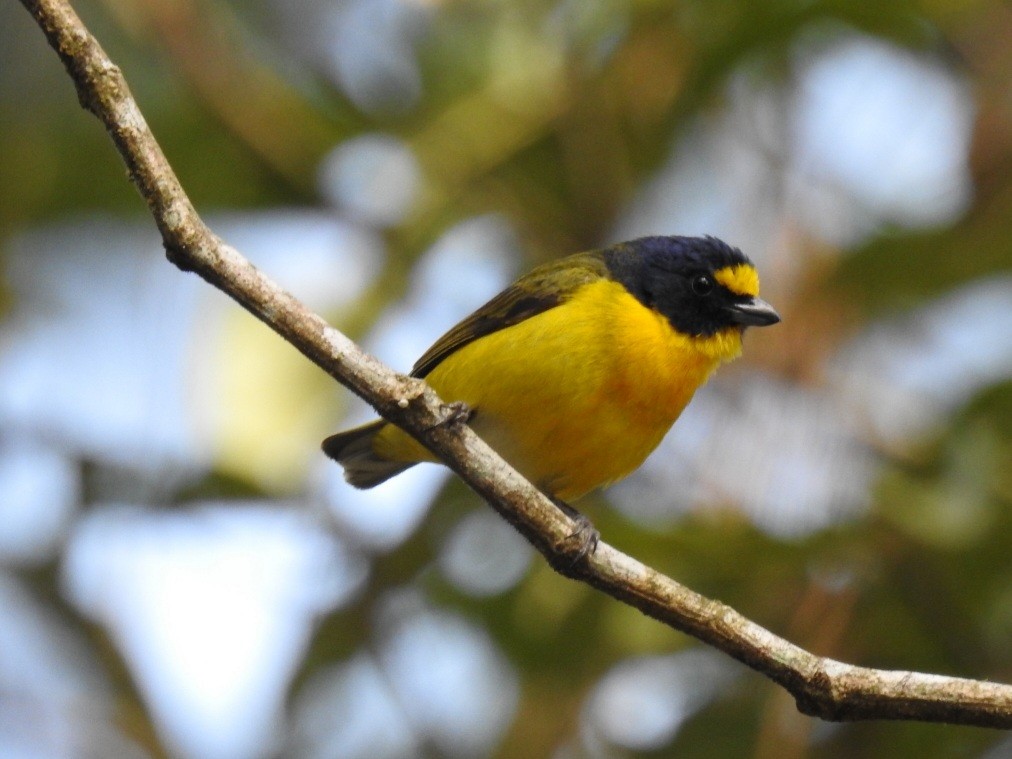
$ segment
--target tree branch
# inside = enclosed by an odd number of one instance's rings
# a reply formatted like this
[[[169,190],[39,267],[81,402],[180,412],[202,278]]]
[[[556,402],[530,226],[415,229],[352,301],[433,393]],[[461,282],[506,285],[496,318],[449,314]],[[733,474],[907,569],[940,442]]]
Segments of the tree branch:
[[[22,0],[58,54],[76,85],[80,102],[103,122],[128,168],[131,179],[146,202],[162,236],[169,260],[184,270],[193,271],[233,298],[334,378],[373,405],[381,415],[419,439],[512,524],[546,557],[556,571],[587,583],[657,619],[720,650],[782,685],[793,695],[801,712],[829,720],[902,719],[1012,728],[1012,685],[918,673],[864,668],[813,655],[747,619],[728,606],[702,596],[602,542],[588,559],[574,563],[573,523],[464,425],[456,424],[446,405],[421,381],[391,371],[280,288],[204,226],[147,125],[122,75],[65,0]]]

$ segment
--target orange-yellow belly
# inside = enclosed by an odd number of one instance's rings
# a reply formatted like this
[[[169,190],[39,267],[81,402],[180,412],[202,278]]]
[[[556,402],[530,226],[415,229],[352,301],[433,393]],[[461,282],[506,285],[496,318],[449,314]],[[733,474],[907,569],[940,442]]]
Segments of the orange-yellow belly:
[[[470,426],[539,489],[567,501],[628,475],[656,447],[696,391],[720,363],[741,353],[741,332],[735,328],[708,338],[693,338],[676,333],[664,317],[643,306],[619,284],[604,280],[584,286],[566,303],[466,345],[440,363],[426,379],[445,401],[464,400],[475,412]],[[408,436],[389,424],[377,437],[373,449],[384,458],[403,461],[433,460],[431,454]]]

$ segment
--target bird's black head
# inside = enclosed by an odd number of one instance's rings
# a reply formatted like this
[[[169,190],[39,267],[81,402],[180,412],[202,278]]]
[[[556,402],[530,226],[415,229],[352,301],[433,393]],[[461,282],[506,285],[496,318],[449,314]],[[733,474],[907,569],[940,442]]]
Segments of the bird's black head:
[[[739,250],[714,237],[657,236],[643,238],[615,245],[603,251],[604,260],[613,278],[627,288],[640,302],[664,315],[678,332],[697,337],[708,337],[727,329],[771,325],[780,321],[780,317],[770,305],[758,297],[758,275],[751,261]]]

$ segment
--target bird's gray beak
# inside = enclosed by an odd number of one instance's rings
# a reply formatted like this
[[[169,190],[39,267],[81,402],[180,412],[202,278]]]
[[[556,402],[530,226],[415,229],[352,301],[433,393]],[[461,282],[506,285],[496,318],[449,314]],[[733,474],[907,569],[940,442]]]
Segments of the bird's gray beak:
[[[757,297],[753,297],[746,300],[728,306],[728,315],[732,322],[744,326],[768,326],[780,322],[781,318],[777,311],[768,303]]]

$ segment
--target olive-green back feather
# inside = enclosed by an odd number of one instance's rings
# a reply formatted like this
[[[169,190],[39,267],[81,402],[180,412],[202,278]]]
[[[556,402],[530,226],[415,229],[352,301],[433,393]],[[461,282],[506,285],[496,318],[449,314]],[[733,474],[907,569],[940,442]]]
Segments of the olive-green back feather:
[[[447,332],[416,362],[411,375],[422,379],[449,355],[479,338],[523,321],[563,303],[582,286],[610,275],[600,252],[588,252],[573,255],[544,264],[522,277]]]

